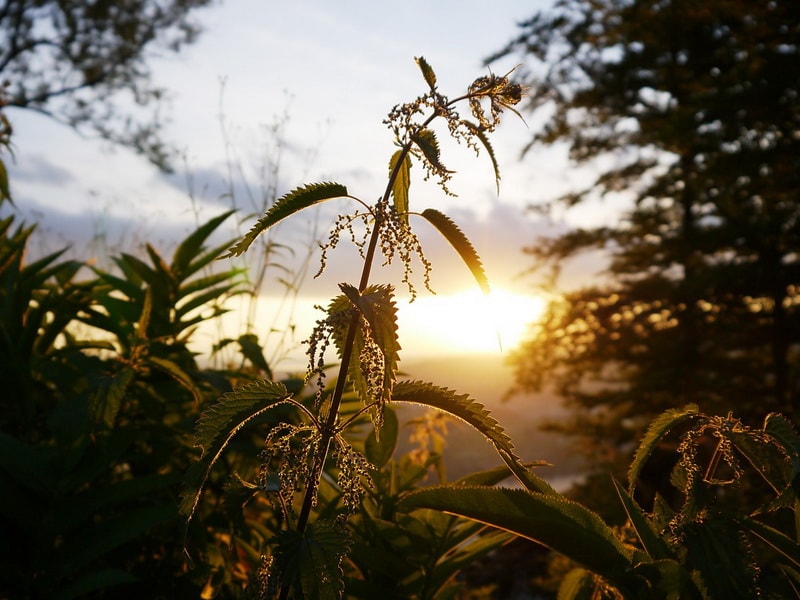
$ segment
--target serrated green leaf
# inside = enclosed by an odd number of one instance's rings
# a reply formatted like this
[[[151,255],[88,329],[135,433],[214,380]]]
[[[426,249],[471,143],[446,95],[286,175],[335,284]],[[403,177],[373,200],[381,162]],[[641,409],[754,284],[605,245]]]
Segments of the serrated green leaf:
[[[765,419],[764,428],[764,432],[776,440],[787,454],[792,463],[792,472],[790,478],[791,485],[796,495],[800,497],[800,436],[791,422],[782,415],[775,413],[770,413]]]
[[[700,587],[708,598],[758,598],[757,583],[758,567],[748,542],[742,535],[738,524],[726,518],[715,515],[706,518],[701,522],[692,523],[682,529],[682,546],[686,551],[686,563],[691,566]]]
[[[787,478],[789,461],[777,443],[770,443],[764,440],[763,436],[755,437],[752,431],[748,430],[742,431],[724,429],[719,432],[727,440],[745,457],[752,467],[777,494],[781,494],[791,481],[791,476]]]
[[[646,432],[636,450],[628,472],[628,493],[633,494],[639,473],[652,452],[663,437],[678,425],[686,421],[700,417],[698,406],[691,404],[681,408],[667,410],[650,423]]]
[[[470,473],[452,482],[453,485],[462,485],[466,486],[483,485],[496,485],[506,479],[510,476],[509,470],[507,466],[500,466],[491,469]],[[553,466],[546,461],[536,461],[532,463],[528,462],[524,464],[526,468],[546,466]]]
[[[369,403],[369,386],[360,367],[358,359],[364,347],[365,341],[363,332],[357,319],[353,322],[353,316],[356,310],[346,295],[342,294],[331,300],[326,310],[327,317],[332,329],[331,336],[339,358],[343,357],[343,351],[351,324],[355,323],[356,329],[353,341],[353,350],[350,363],[347,367],[347,376],[353,386],[356,396],[364,403]]]
[[[467,120],[460,121],[479,139],[491,160],[495,176],[497,193],[499,194],[500,176],[499,165],[495,155],[493,147],[490,142],[483,129],[479,125]]]
[[[422,153],[428,163],[433,166],[436,171],[443,172],[449,172],[440,161],[440,148],[435,133],[431,130],[426,128],[418,131],[411,135],[411,139],[416,145]]]
[[[411,158],[409,154],[399,148],[390,159],[389,168],[390,177],[396,172],[395,178],[392,183],[392,194],[395,210],[400,218],[407,224],[408,221]]]
[[[474,428],[490,441],[509,469],[526,488],[549,494],[555,492],[548,484],[531,473],[516,454],[511,440],[502,427],[482,404],[472,399],[466,394],[459,394],[452,390],[429,383],[417,381],[403,381],[395,383],[391,401],[418,404],[436,409],[452,415],[462,420]]]
[[[490,487],[435,486],[412,492],[398,503],[401,510],[428,508],[475,520],[537,542],[560,553],[615,583],[624,587],[626,571],[631,567],[631,553],[623,547],[613,530],[592,511],[559,495],[543,494],[526,490]]]
[[[432,91],[436,89],[436,76],[432,68],[426,60],[425,58],[420,56],[421,57],[415,57],[415,61],[419,67],[421,71],[426,82]]]
[[[422,216],[436,228],[455,249],[472,273],[483,293],[488,295],[490,291],[489,283],[481,261],[476,251],[469,240],[457,225],[446,215],[435,209],[427,209],[422,212]]]
[[[309,525],[303,533],[292,530],[281,531],[276,537],[277,545],[273,555],[274,559],[271,575],[275,574],[283,585],[289,585],[294,589],[297,597],[324,600],[340,600],[344,590],[342,562],[349,549],[349,539],[342,529],[326,521],[318,521]]]
[[[282,220],[304,209],[329,199],[346,196],[347,188],[340,184],[328,182],[305,185],[295,189],[278,199],[262,218],[258,220],[248,233],[229,249],[221,258],[226,258],[240,255],[246,251],[259,235]]]
[[[383,354],[384,362],[383,367],[384,373],[382,385],[382,397],[378,400],[380,404],[390,396],[396,379],[399,361],[399,352],[401,348],[399,343],[397,321],[397,309],[394,299],[392,285],[375,285],[367,287],[363,292],[359,292],[357,288],[348,284],[340,284],[340,288],[348,299],[363,317],[369,326],[372,339],[380,349]]]
[[[282,384],[266,380],[261,380],[243,386],[222,396],[216,403],[203,412],[197,424],[195,445],[201,448],[202,452],[200,459],[192,465],[185,479],[180,512],[190,520],[193,515],[209,473],[211,469],[229,442],[244,426],[263,413],[289,401],[291,396]]]

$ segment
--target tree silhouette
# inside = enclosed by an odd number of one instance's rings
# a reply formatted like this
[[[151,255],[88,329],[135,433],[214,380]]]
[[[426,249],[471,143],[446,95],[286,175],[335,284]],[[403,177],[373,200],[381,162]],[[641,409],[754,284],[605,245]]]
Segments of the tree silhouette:
[[[189,16],[193,10],[208,4],[210,0],[6,0],[0,7],[0,80],[6,105],[35,111],[67,124],[80,132],[93,132],[110,141],[131,147],[162,168],[168,167],[168,152],[159,137],[164,91],[153,84],[146,59],[156,50],[177,52],[182,46],[195,40],[199,30]],[[150,118],[141,115],[140,107],[150,108]]]
[[[528,249],[537,266],[558,265],[588,249],[604,248],[611,258],[604,283],[568,292],[563,303],[554,306],[526,345],[515,356],[519,386],[537,389],[551,381],[576,410],[574,422],[562,428],[582,436],[593,450],[628,447],[653,414],[692,401],[707,411],[756,419],[773,409],[791,415],[798,407],[800,244],[800,97],[800,3],[789,0],[756,1],[710,0],[701,4],[685,0],[564,0],[520,25],[520,34],[495,57],[521,53],[525,62],[521,75],[531,90],[529,111],[551,111],[552,116],[534,135],[531,145],[565,142],[575,163],[596,165],[600,173],[592,185],[558,200],[578,210],[586,199],[618,192],[629,194],[632,204],[615,226],[583,229],[540,242]]]

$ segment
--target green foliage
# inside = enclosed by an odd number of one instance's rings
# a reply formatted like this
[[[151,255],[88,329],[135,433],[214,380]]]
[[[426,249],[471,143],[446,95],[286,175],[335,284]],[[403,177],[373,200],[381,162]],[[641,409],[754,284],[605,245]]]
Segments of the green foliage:
[[[334,600],[341,597],[344,590],[343,581],[342,561],[348,550],[347,535],[334,524],[318,521],[313,523],[304,531],[285,530],[278,533],[276,537],[276,548],[273,558],[274,564],[271,572],[279,579],[281,585],[288,585],[299,591],[305,598],[318,598],[322,600]],[[268,582],[267,593],[272,594],[282,586]]]
[[[552,488],[545,482],[531,473],[516,454],[511,440],[500,425],[490,414],[483,405],[470,398],[467,394],[459,394],[451,390],[428,383],[413,381],[404,381],[396,383],[392,397],[392,402],[404,402],[426,406],[451,415],[460,419],[482,434],[494,447],[508,468],[525,488],[544,493],[553,493]]]
[[[796,496],[792,488],[790,466],[799,456],[793,447],[799,436],[792,428],[787,446],[761,430],[746,429],[735,419],[706,416],[691,408],[663,415],[650,429],[650,434],[637,451],[638,460],[647,461],[654,447],[653,436],[663,441],[686,416],[693,416],[692,428],[682,434],[681,458],[672,477],[684,500],[676,511],[658,502],[651,513],[646,512],[621,485],[614,483],[628,518],[633,538],[606,525],[601,518],[581,505],[557,495],[540,494],[534,491],[480,486],[438,486],[413,492],[401,499],[400,508],[431,508],[466,517],[541,543],[580,565],[563,578],[558,597],[568,599],[593,598],[600,594],[628,598],[726,598],[798,596],[792,574],[800,556],[800,548],[794,531]],[[753,474],[769,484],[776,499],[789,492],[791,500],[779,503],[763,502],[753,510],[744,504],[748,488],[741,484],[745,474],[736,462],[734,451],[746,458],[753,455],[751,444],[777,450],[750,464]],[[701,436],[710,432],[718,444],[710,458],[699,456],[697,449]],[[736,474],[733,481],[721,481],[718,471],[724,463]],[[769,523],[788,523],[789,535]],[[730,501],[726,497],[738,489],[745,493]],[[780,481],[767,474],[783,473]],[[781,417],[771,414],[766,421]],[[755,542],[765,543],[769,551]]]
[[[247,250],[257,237],[284,219],[306,208],[330,199],[347,195],[347,189],[343,186],[336,183],[327,182],[323,183],[312,184],[298,188],[281,197],[251,229],[246,235],[233,246],[229,250],[222,258],[241,255]]]
[[[215,407],[201,417],[201,428],[213,422],[213,454],[204,464],[204,475],[190,478],[183,511],[192,518],[206,477],[226,446],[244,425],[274,402],[291,402],[303,416],[304,425],[276,422],[267,434],[260,488],[270,490],[263,473],[273,474],[277,463],[276,498],[285,522],[263,566],[265,593],[279,592],[279,597],[341,596],[344,590],[343,575],[337,571],[345,554],[343,540],[328,544],[313,529],[335,517],[330,526],[344,527],[348,516],[366,528],[360,534],[371,535],[395,509],[380,509],[381,522],[359,509],[364,495],[363,482],[373,470],[390,465],[397,425],[390,425],[388,438],[383,435],[386,402],[407,400],[443,409],[473,425],[490,440],[517,477],[527,485],[550,492],[550,487],[526,472],[507,437],[481,405],[445,389],[421,383],[396,384],[400,347],[397,331],[397,314],[392,286],[370,284],[372,265],[379,248],[389,264],[396,255],[405,267],[404,281],[414,294],[410,279],[412,254],[420,257],[427,271],[429,267],[409,222],[409,194],[412,157],[421,162],[427,174],[436,176],[445,192],[452,172],[443,165],[438,140],[429,125],[436,119],[444,119],[453,137],[477,150],[479,142],[491,150],[485,135],[496,127],[501,109],[519,102],[521,90],[506,78],[482,77],[471,86],[467,94],[451,102],[437,91],[434,70],[420,57],[418,63],[430,91],[413,102],[395,107],[387,120],[399,148],[389,160],[389,181],[379,201],[363,213],[340,215],[323,250],[323,269],[327,249],[337,246],[341,232],[348,231],[365,258],[358,286],[341,282],[341,295],[334,298],[308,340],[309,368],[307,382],[316,377],[317,395],[311,407],[279,391],[264,402],[247,403],[252,397],[250,388],[223,396]],[[263,233],[275,224],[305,208],[332,198],[347,196],[347,188],[335,183],[319,183],[300,187],[279,199],[225,255],[238,257]],[[421,213],[454,247],[486,293],[490,289],[476,250],[456,225],[440,212],[429,208]],[[458,556],[433,578],[430,564],[420,565],[426,573],[423,598],[450,588],[448,582],[463,562],[493,549],[506,537],[493,535],[458,551]],[[408,515],[409,537],[419,537],[418,524],[424,529],[435,525],[436,535],[446,537],[452,520],[434,515],[424,524]],[[325,351],[332,342],[341,362],[332,391],[327,388]],[[348,440],[366,412],[371,414],[374,430],[365,445]],[[454,105],[465,99],[482,125],[476,126],[460,117]],[[351,223],[361,220],[366,230],[364,242],[357,242]],[[490,100],[493,120],[487,120],[476,98]],[[346,393],[348,384],[360,406],[351,414]],[[315,570],[322,570],[327,584],[324,590],[318,588]],[[363,557],[362,576],[379,566]],[[427,465],[404,483],[408,487],[427,472]],[[335,471],[335,485],[329,483],[326,467]],[[359,447],[377,462],[370,465]],[[415,118],[427,108],[430,116]]]
[[[458,226],[448,217],[436,209],[426,209],[420,214],[442,234],[458,253],[473,275],[482,291],[486,294],[490,294],[490,286],[481,261],[477,253],[471,243]]]
[[[628,472],[628,480],[631,486],[629,491],[632,492],[641,470],[645,463],[661,440],[668,432],[687,420],[699,418],[699,410],[694,404],[680,409],[671,409],[663,413],[650,424],[635,453]]]
[[[192,454],[188,441],[198,408],[227,387],[226,376],[199,368],[188,345],[195,326],[221,312],[211,309],[209,297],[221,301],[235,291],[237,273],[231,270],[217,276],[200,273],[227,247],[205,248],[206,241],[228,215],[222,215],[201,226],[179,245],[170,265],[151,247],[146,248],[152,265],[128,254],[116,258],[122,275],[87,269],[77,261],[62,261],[58,252],[26,264],[24,256],[34,228],[14,225],[12,217],[0,221],[0,374],[5,392],[0,403],[0,486],[4,491],[0,505],[0,588],[9,598],[36,597],[75,598],[109,594],[112,589],[121,597],[184,596],[202,587],[202,573],[186,573],[181,543],[181,521],[175,501]],[[82,282],[76,278],[87,271],[94,276]]]
[[[202,449],[201,459],[195,463],[187,474],[180,512],[191,519],[196,509],[199,498],[199,491],[204,485],[212,468],[222,452],[236,433],[249,422],[257,418],[267,411],[289,401],[290,395],[283,384],[266,381],[257,381],[241,387],[224,395],[218,403],[205,410],[198,422],[195,437],[195,445]]]
[[[407,214],[409,210],[409,196],[410,180],[411,156],[400,149],[393,154],[389,164],[389,175],[395,182],[392,188],[392,195],[394,202],[394,209],[403,219],[405,224],[408,224]],[[396,170],[397,172],[396,176],[392,176]]]

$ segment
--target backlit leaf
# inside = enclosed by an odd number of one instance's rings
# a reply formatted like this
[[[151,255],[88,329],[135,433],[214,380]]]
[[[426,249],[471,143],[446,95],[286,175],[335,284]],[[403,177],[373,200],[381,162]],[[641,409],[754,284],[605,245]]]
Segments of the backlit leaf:
[[[189,520],[195,511],[205,482],[211,469],[228,443],[244,426],[263,413],[289,401],[291,396],[282,384],[266,380],[261,380],[243,386],[222,396],[218,402],[205,410],[198,421],[195,437],[195,445],[202,449],[201,457],[190,469],[186,476],[180,510]]]
[[[124,397],[130,384],[134,380],[135,370],[130,367],[126,367],[112,377],[102,377],[98,383],[89,404],[90,415],[94,424],[102,424],[109,429],[113,427]]]
[[[474,247],[458,226],[448,217],[436,209],[426,209],[421,215],[436,228],[447,240],[459,254],[472,273],[483,293],[489,294],[490,286],[481,261]]]
[[[780,531],[755,519],[744,517],[739,522],[741,527],[759,538],[779,553],[786,559],[796,568],[800,569],[800,546],[796,541]]]
[[[399,217],[408,224],[409,198],[410,178],[411,158],[409,154],[400,149],[395,152],[390,160],[389,167],[390,177],[396,169],[397,173],[392,183],[392,194],[395,209]]]
[[[686,562],[692,566],[700,588],[708,598],[755,598],[759,596],[757,589],[758,566],[754,558],[748,540],[742,535],[738,524],[727,518],[715,515],[711,516],[706,515],[702,522],[694,522],[683,528],[681,532],[682,547],[686,550]]]
[[[511,471],[526,488],[545,493],[553,493],[552,488],[544,481],[530,473],[516,454],[511,440],[502,427],[491,415],[485,407],[465,394],[459,394],[452,390],[429,383],[417,381],[402,381],[395,384],[392,396],[392,401],[418,404],[436,409],[452,415],[464,421],[487,438]]]
[[[686,421],[699,418],[697,405],[691,404],[681,408],[667,410],[651,422],[642,440],[637,448],[629,469],[628,478],[628,491],[632,495],[635,488],[637,478],[642,468],[654,449],[664,436],[678,425]]]
[[[625,584],[625,572],[632,566],[630,551],[625,549],[612,529],[593,512],[579,504],[557,495],[543,494],[526,490],[491,487],[434,486],[410,493],[400,501],[400,510],[429,508],[475,520],[537,542],[558,552],[615,583]]]
[[[156,356],[149,356],[148,362],[177,381],[179,384],[192,393],[195,401],[195,406],[199,406],[202,401],[202,393],[197,386],[194,379],[182,368],[178,364],[173,361]]]
[[[592,600],[597,597],[598,592],[596,578],[593,573],[585,569],[579,568],[574,568],[565,575],[561,583],[558,591],[557,600]]]
[[[412,134],[411,138],[422,153],[427,161],[438,171],[449,172],[440,161],[440,148],[435,133],[429,129],[422,129]]]
[[[401,348],[399,343],[397,321],[397,309],[394,299],[392,286],[375,285],[367,287],[363,292],[359,292],[356,288],[348,284],[340,284],[340,288],[368,323],[374,341],[382,351],[384,357],[383,396],[384,400],[390,396],[396,377],[399,361],[399,352]]]
[[[800,436],[791,422],[782,415],[775,413],[771,413],[765,418],[764,431],[779,443],[790,459],[792,464],[792,471],[790,477],[790,481],[796,495],[800,496]]]
[[[365,441],[365,454],[368,461],[376,467],[380,468],[387,464],[394,452],[397,443],[399,430],[397,417],[394,411],[390,409],[385,409],[383,417],[383,421],[379,437],[374,429],[368,436]]]
[[[436,76],[432,68],[426,60],[425,58],[420,56],[415,58],[415,60],[420,69],[427,84],[428,84],[432,91],[436,88]]]
[[[347,188],[340,184],[329,182],[311,184],[297,188],[278,199],[262,218],[258,220],[248,233],[229,249],[228,253],[220,258],[226,258],[240,255],[246,251],[259,235],[282,220],[304,209],[329,199],[346,196]]]

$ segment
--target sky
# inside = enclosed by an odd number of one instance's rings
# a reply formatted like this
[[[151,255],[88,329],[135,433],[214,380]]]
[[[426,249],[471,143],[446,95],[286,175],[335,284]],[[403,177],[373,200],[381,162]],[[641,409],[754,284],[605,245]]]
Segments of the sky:
[[[294,1],[228,0],[196,13],[204,30],[197,43],[174,55],[153,58],[155,81],[167,88],[172,101],[165,138],[181,151],[175,175],[165,175],[128,150],[83,137],[38,115],[8,111],[14,127],[15,160],[10,169],[12,191],[24,219],[41,222],[43,244],[72,243],[75,248],[88,248],[100,262],[113,248],[134,248],[145,240],[165,249],[189,233],[193,226],[233,206],[239,207],[240,230],[246,230],[256,217],[244,218],[260,206],[260,197],[273,186],[281,194],[308,182],[335,181],[346,185],[351,194],[371,203],[382,193],[394,140],[382,121],[393,105],[412,99],[427,89],[413,58],[423,55],[437,73],[440,90],[448,96],[459,96],[475,78],[488,73],[481,61],[505,45],[516,33],[516,24],[548,4],[548,0],[503,0],[492,3],[458,0],[387,3],[359,0],[300,0]],[[464,230],[482,258],[490,280],[495,288],[522,294],[532,292],[532,281],[520,275],[532,266],[521,248],[565,228],[609,218],[609,211],[591,209],[549,221],[525,209],[551,199],[580,183],[582,174],[568,168],[563,148],[541,149],[519,157],[532,132],[524,122],[510,115],[491,139],[503,175],[498,196],[489,159],[443,142],[443,163],[457,172],[451,187],[458,197],[443,196],[436,186],[421,183],[421,168],[412,169],[411,211],[434,207],[446,213]],[[419,235],[434,266],[433,287],[440,297],[475,289],[471,275],[445,243],[420,225]],[[357,256],[343,248],[329,263],[323,278],[303,282],[303,311],[338,292],[336,282],[357,280],[360,270]],[[336,212],[350,207],[334,202],[279,230],[282,240],[298,248],[313,246],[313,227],[325,232]],[[406,319],[411,343],[433,337],[419,313]],[[491,66],[497,74],[512,69],[517,59],[509,59]],[[590,269],[574,273],[574,284],[590,273]]]

